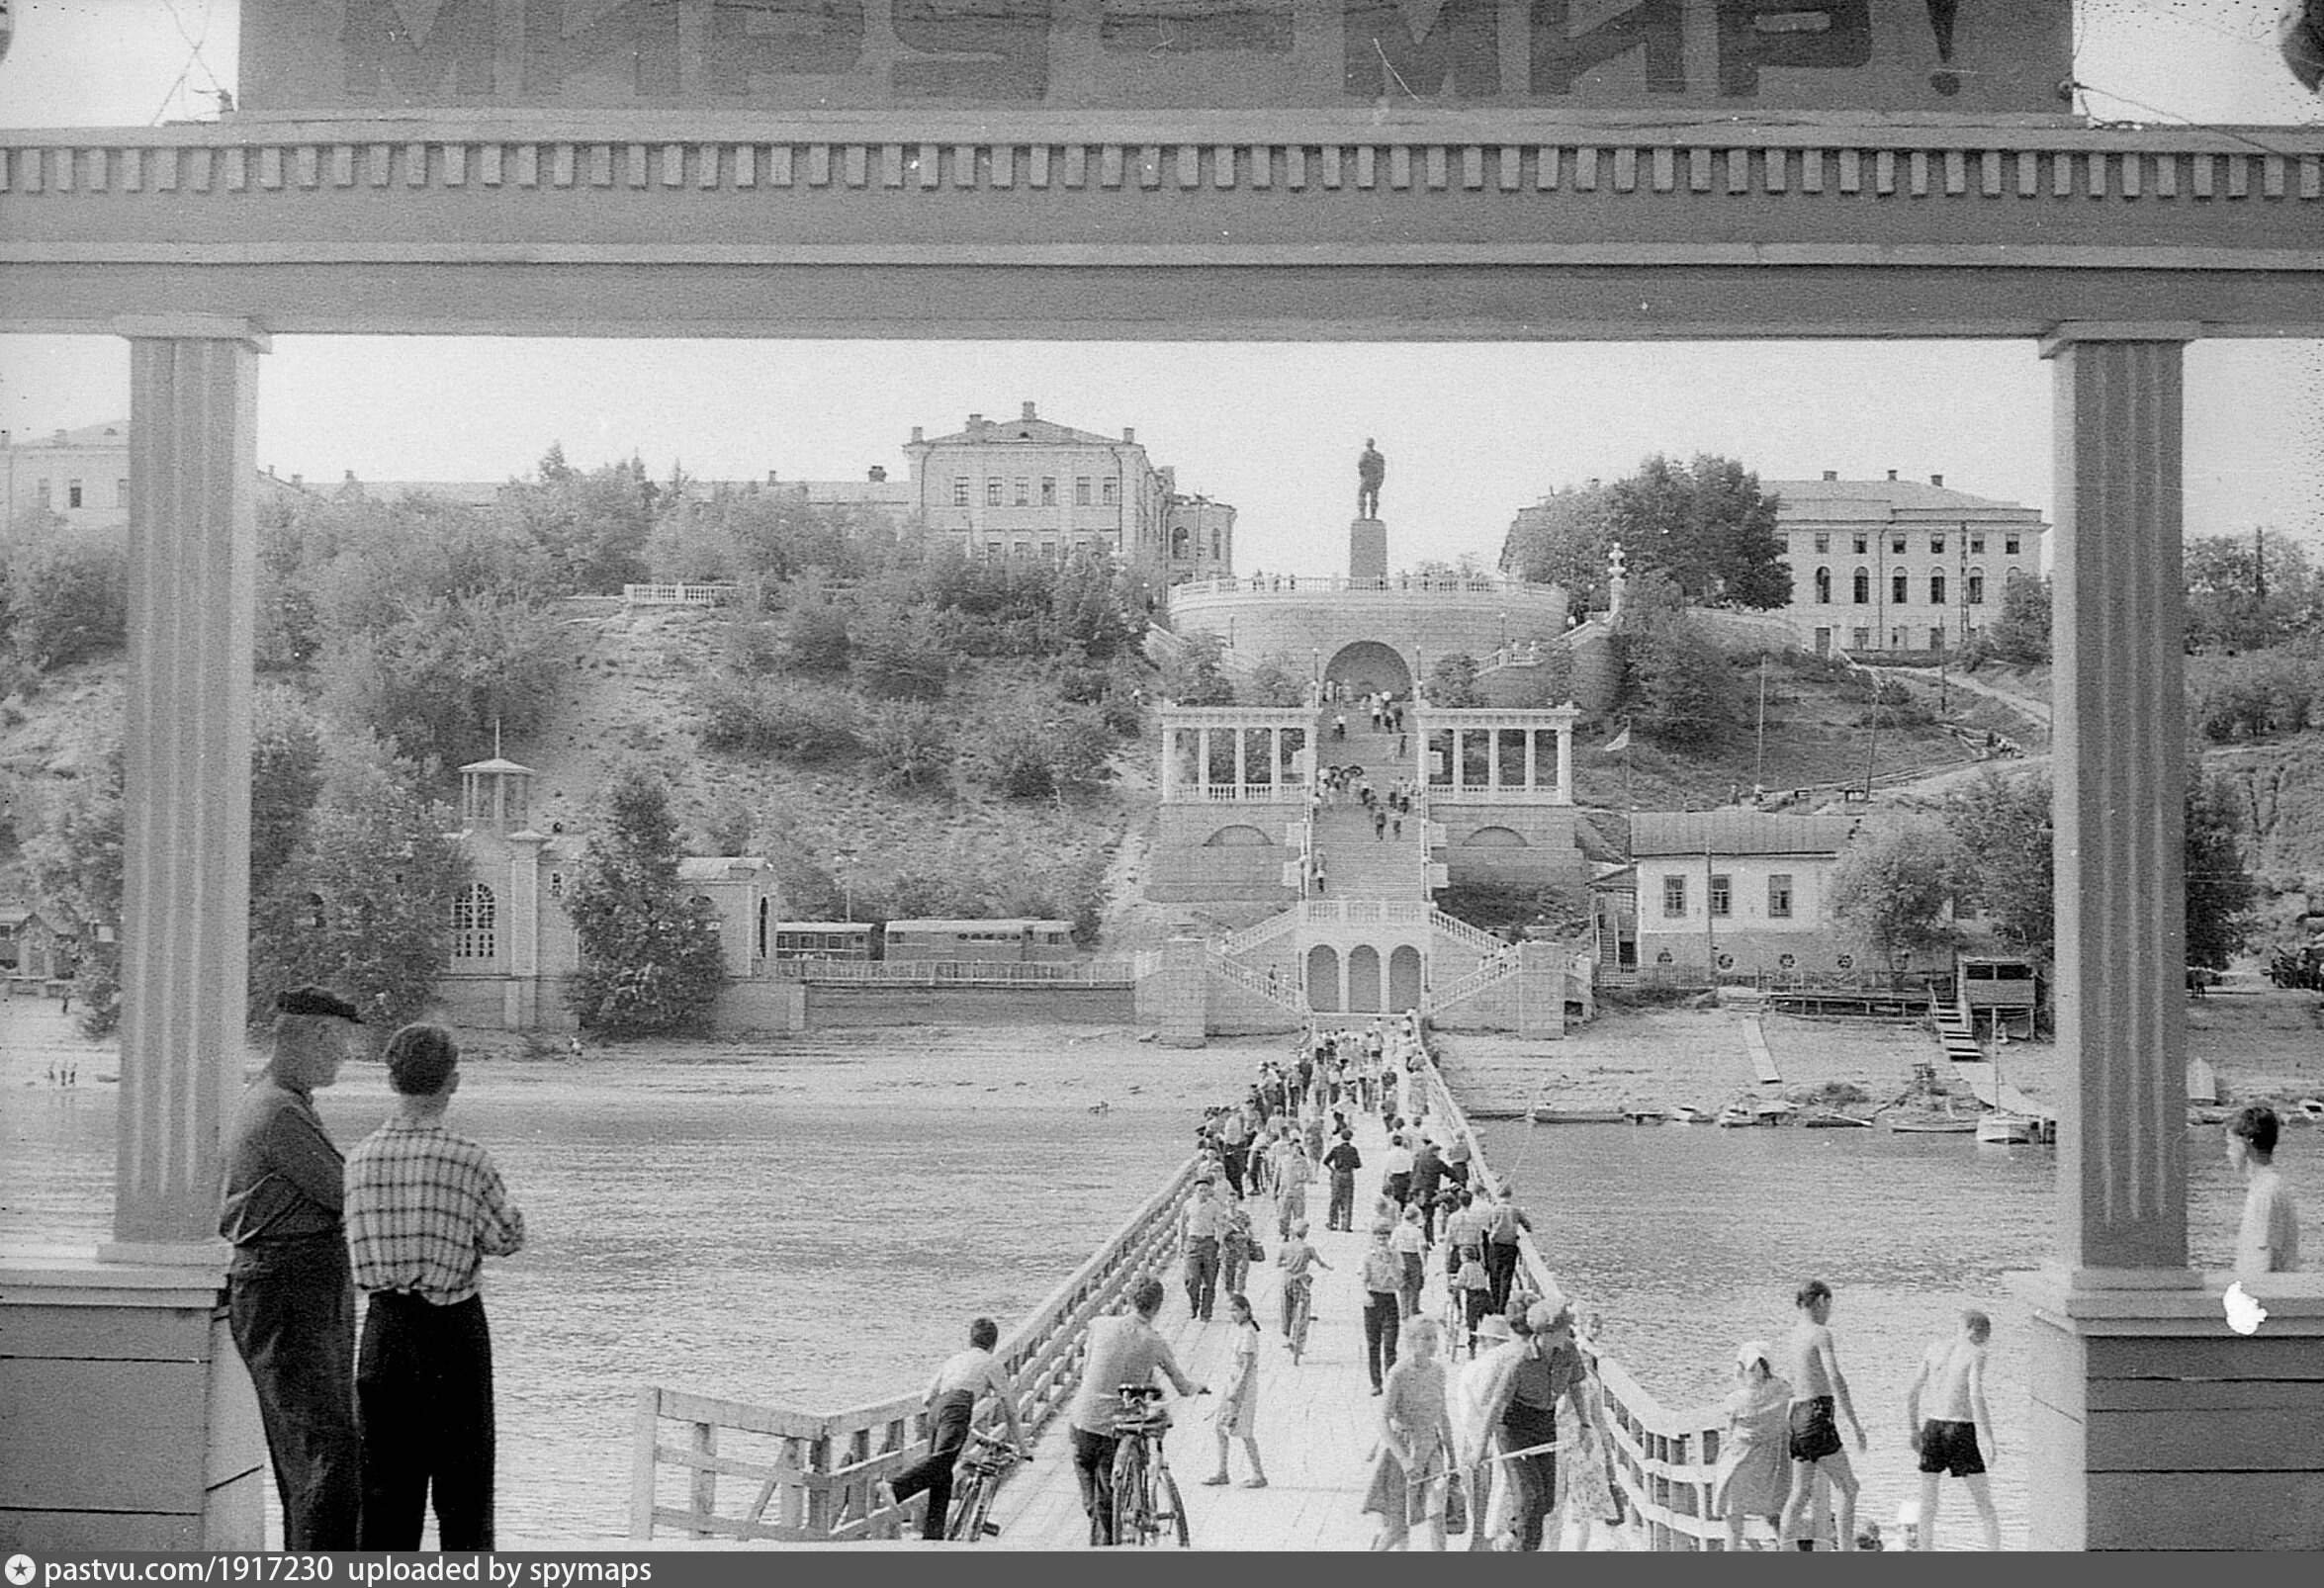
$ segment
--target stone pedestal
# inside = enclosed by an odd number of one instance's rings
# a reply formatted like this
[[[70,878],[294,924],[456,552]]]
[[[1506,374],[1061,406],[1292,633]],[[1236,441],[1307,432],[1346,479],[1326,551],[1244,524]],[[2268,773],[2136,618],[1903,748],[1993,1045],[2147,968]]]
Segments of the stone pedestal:
[[[84,1250],[30,1250],[0,1254],[0,1554],[171,1549],[254,1551],[264,1545],[264,1486],[272,1481],[255,1397],[228,1334],[223,1307],[223,1251],[185,1266],[98,1261]]]
[[[1517,976],[1517,1035],[1528,1040],[1562,1039],[1564,1035],[1565,994],[1567,959],[1563,948],[1555,944],[1528,940],[1519,945],[1519,966]]]
[[[1206,944],[1199,938],[1177,936],[1164,945],[1162,966],[1138,985],[1136,994],[1139,1016],[1154,1023],[1159,1045],[1176,1048],[1200,1048],[1207,1045],[1208,978]]]
[[[1385,522],[1377,518],[1359,518],[1351,521],[1349,571],[1350,578],[1357,580],[1384,580],[1387,573],[1386,532]]]
[[[2239,1336],[2226,1325],[2222,1294],[2231,1277],[2169,1274],[2165,1288],[2077,1286],[2062,1272],[2011,1276],[2012,1288],[2033,1306],[2028,1449],[2015,1454],[2028,1477],[2028,1546],[2035,1549],[2324,1549],[2324,1274],[2296,1274],[2244,1281],[2269,1314],[2253,1335]]]

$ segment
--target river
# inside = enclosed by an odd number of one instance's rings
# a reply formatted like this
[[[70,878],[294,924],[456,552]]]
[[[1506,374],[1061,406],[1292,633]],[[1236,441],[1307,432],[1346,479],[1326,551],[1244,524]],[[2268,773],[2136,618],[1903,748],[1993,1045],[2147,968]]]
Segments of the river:
[[[979,1311],[1013,1322],[1036,1304],[1182,1161],[1201,1103],[1237,1092],[1275,1040],[1170,1053],[1115,1033],[1050,1030],[855,1033],[705,1063],[472,1064],[452,1120],[492,1147],[529,1220],[529,1250],[486,1267],[498,1378],[500,1531],[511,1540],[575,1540],[619,1535],[626,1523],[632,1397],[646,1383],[825,1410],[910,1392]],[[1606,1320],[1606,1341],[1667,1405],[1717,1397],[1736,1341],[1783,1333],[1797,1280],[1819,1274],[1836,1285],[1839,1355],[1873,1439],[1867,1515],[1887,1523],[1911,1483],[1901,1399],[1921,1345],[1971,1303],[1994,1313],[1993,1401],[2004,1448],[1996,1478],[2011,1542],[2021,1542],[2026,1318],[2000,1277],[2043,1260],[2051,1221],[2052,1150],[1978,1148],[1966,1139],[1834,1131],[1523,1126],[1483,1126],[1491,1157],[1520,1183],[1561,1281]],[[113,1057],[92,1049],[76,1090],[44,1085],[40,1051],[18,1039],[0,1047],[0,1237],[11,1243],[101,1240],[110,1221],[117,1088],[92,1083]],[[2210,1130],[2195,1134],[2192,1217],[2198,1261],[2219,1262],[2238,1199]],[[374,1127],[392,1104],[379,1069],[358,1065],[317,1098],[327,1126],[344,1145]],[[2324,1205],[2301,1131],[2287,1156],[2304,1205]]]

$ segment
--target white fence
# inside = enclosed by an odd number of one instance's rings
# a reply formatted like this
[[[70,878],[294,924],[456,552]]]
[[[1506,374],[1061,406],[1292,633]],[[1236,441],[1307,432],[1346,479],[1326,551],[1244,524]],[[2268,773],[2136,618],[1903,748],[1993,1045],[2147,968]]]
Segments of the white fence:
[[[740,599],[743,586],[733,583],[647,583],[643,584],[624,584],[623,601],[631,605],[684,605],[713,606],[731,603]]]

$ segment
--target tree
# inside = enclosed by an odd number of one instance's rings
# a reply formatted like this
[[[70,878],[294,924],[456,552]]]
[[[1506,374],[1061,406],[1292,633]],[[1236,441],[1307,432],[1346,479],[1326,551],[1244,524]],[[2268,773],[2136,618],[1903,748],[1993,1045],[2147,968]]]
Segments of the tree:
[[[264,895],[253,897],[248,1015],[253,1024],[264,1017],[278,992],[312,982],[331,986],[355,1002],[381,1034],[426,1011],[448,966],[455,900],[471,878],[470,856],[452,833],[458,821],[450,804],[428,797],[422,769],[369,735],[336,736],[323,751],[320,793],[297,848]]]
[[[1165,657],[1161,669],[1160,688],[1165,699],[1182,706],[1210,706],[1234,704],[1237,696],[1234,687],[1223,671],[1224,638],[1211,632],[1182,636],[1180,646]]]
[[[1279,707],[1296,707],[1305,702],[1307,687],[1306,671],[1291,657],[1282,653],[1272,653],[1260,659],[1236,688],[1236,699],[1239,704]]]
[[[267,896],[280,869],[292,858],[321,789],[323,753],[320,728],[303,700],[287,689],[267,687],[257,693],[253,715],[250,828],[250,898],[254,903]]]
[[[118,532],[62,528],[16,542],[7,549],[8,632],[19,657],[34,671],[51,670],[122,646],[126,641],[128,601],[128,551],[125,537]]]
[[[1654,569],[1634,581],[1616,628],[1624,663],[1624,694],[1627,706],[1656,742],[1668,748],[1692,750],[1715,749],[1725,742],[1741,707],[1727,658],[1692,628],[1682,588],[1668,573]]]
[[[1998,661],[2010,665],[2036,665],[2048,662],[2051,657],[2052,593],[2050,579],[2021,573],[2011,575],[2004,590],[1999,618],[1981,632],[1985,651]]]
[[[1426,694],[1430,706],[1451,709],[1480,707],[1483,702],[1477,683],[1479,667],[1475,658],[1465,653],[1452,653],[1438,658],[1431,668]]]
[[[650,769],[633,762],[617,770],[603,800],[599,819],[568,889],[568,909],[577,928],[581,962],[568,989],[568,999],[583,1026],[616,1036],[708,1029],[714,1000],[726,980],[718,923],[694,903],[679,881],[680,836],[666,783]]]
[[[1602,485],[1583,487],[1564,487],[1520,510],[1507,533],[1499,561],[1499,570],[1513,577],[1562,586],[1575,610],[1585,612],[1603,605],[1607,592],[1610,552],[1616,538],[1611,494]]]
[[[879,704],[865,714],[860,736],[865,755],[892,786],[906,789],[939,787],[950,761],[950,745],[944,719],[932,705],[916,701],[892,701]]]
[[[1958,859],[1950,835],[1933,821],[1917,820],[1856,841],[1833,874],[1831,903],[1835,917],[1861,935],[1884,964],[1894,966],[1913,952],[1949,945],[1955,938],[1947,915],[1957,889]]]
[[[2278,645],[2312,622],[2320,592],[2305,550],[2298,541],[2261,528],[2249,534],[2199,537],[2185,543],[2183,564],[2187,594],[2186,618],[2188,643],[2201,650],[2234,652]]]
[[[1631,572],[1659,571],[1669,575],[1690,602],[1765,609],[1787,604],[1791,593],[1790,575],[1777,530],[1777,499],[1760,491],[1757,477],[1733,459],[1699,454],[1685,468],[1657,453],[1646,459],[1637,473],[1609,486],[1609,525],[1613,538],[1621,542]]]
[[[1942,815],[1962,864],[1961,904],[1979,909],[2007,941],[2026,951],[2048,956],[2054,937],[2054,884],[2052,800],[2048,779],[2040,774],[2008,774],[1989,765],[1966,787],[1947,795]]]
[[[2258,886],[2248,873],[2239,806],[2232,781],[2205,773],[2198,762],[2190,766],[2187,782],[2185,842],[2186,949],[2189,964],[2222,970],[2248,944],[2256,916]]]
[[[431,597],[372,630],[334,638],[321,667],[325,714],[351,733],[372,733],[395,742],[397,751],[422,763],[432,758],[456,765],[488,753],[498,730],[521,736],[536,726],[553,692],[555,624],[545,608],[482,593],[455,598]]]
[[[61,800],[47,829],[24,846],[44,908],[55,909],[77,929],[80,939],[74,993],[80,1004],[79,1026],[86,1036],[102,1037],[117,1027],[120,1008],[119,942],[124,881],[125,818],[123,789],[126,765],[124,751],[117,746],[107,758],[104,774],[96,778],[80,778]]]

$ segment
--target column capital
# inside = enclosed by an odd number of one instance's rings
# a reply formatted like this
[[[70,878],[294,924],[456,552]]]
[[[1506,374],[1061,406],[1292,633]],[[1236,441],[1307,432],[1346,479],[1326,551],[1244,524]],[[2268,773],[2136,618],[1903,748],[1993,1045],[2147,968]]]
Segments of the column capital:
[[[255,353],[271,352],[271,334],[252,321],[238,316],[189,313],[159,315],[127,315],[114,317],[110,324],[114,334],[127,338],[194,339],[238,341]]]
[[[2066,348],[2081,342],[2170,342],[2187,343],[2201,339],[2204,329],[2198,321],[2062,321],[2053,326],[2039,338],[2039,353],[2044,359],[2054,358]]]

